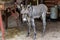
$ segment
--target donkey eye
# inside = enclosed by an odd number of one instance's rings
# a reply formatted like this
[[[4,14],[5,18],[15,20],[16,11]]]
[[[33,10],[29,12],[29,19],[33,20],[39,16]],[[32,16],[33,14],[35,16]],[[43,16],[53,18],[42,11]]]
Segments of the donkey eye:
[[[30,8],[29,6],[28,8]]]

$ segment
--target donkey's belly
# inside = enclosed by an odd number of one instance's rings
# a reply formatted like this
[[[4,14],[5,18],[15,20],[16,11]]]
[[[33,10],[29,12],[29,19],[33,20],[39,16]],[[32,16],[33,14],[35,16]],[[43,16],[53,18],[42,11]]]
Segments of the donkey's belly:
[[[38,18],[43,14],[39,13],[34,13],[32,14],[33,18]]]
[[[33,18],[38,18],[43,14],[41,13],[39,8],[33,8],[33,13],[32,11]]]

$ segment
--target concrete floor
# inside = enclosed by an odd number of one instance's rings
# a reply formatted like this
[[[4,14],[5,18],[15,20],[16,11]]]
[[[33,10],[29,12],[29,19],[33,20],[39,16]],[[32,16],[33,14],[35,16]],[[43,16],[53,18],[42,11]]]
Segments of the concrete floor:
[[[31,30],[31,33],[29,37],[26,37],[27,33],[27,26],[26,25],[22,26],[20,25],[18,28],[17,26],[14,18],[12,17],[10,17],[9,20],[9,27],[6,31],[5,38],[5,40],[33,40],[33,30]],[[39,21],[34,22],[36,23],[37,35],[37,36],[36,40],[60,40],[60,22],[58,21],[59,22],[54,22],[48,21],[47,24],[46,31],[44,36],[42,36],[42,22],[38,20]],[[13,27],[13,28],[12,29],[12,27]]]
[[[60,40],[60,22],[47,22],[46,32],[44,36],[42,36],[42,22],[40,21],[36,21],[36,26],[37,32],[37,36],[36,40]],[[9,28],[7,31],[6,36],[6,40],[33,40],[33,31],[31,29],[31,33],[29,37],[26,37],[27,33],[27,27],[25,26],[20,26],[20,31],[19,29],[14,27],[15,28]],[[15,24],[14,26],[16,26]]]

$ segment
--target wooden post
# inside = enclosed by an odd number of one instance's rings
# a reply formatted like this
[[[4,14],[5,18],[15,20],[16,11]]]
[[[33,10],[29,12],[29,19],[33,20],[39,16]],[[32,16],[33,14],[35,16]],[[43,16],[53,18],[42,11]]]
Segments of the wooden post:
[[[7,12],[5,15],[5,26],[6,24],[5,29],[9,28],[8,27],[8,21]]]
[[[2,33],[2,40],[5,40],[4,35],[5,30],[4,30],[2,18],[2,14],[1,10],[5,9],[4,8],[4,5],[0,5],[0,26]]]
[[[39,0],[37,0],[37,6],[39,4]]]
[[[2,18],[1,11],[0,9],[0,26],[2,33],[2,40],[6,40],[4,38],[4,30]]]
[[[26,0],[25,3],[26,7],[27,6],[28,0]]]

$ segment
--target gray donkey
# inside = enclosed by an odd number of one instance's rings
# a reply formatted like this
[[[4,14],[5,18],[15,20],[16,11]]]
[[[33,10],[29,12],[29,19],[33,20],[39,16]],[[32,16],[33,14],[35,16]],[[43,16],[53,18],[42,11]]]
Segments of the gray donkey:
[[[36,6],[28,5],[28,6],[24,8],[23,4],[22,6],[21,4],[22,8],[21,12],[23,20],[23,21],[27,21],[28,27],[29,27],[28,31],[28,35],[26,36],[29,36],[30,32],[31,25],[33,27],[34,33],[34,40],[36,39],[36,32],[34,19],[36,18],[40,18],[42,15],[43,27],[43,33],[45,33],[46,25],[46,14],[48,10],[47,6],[44,4],[40,4]]]

